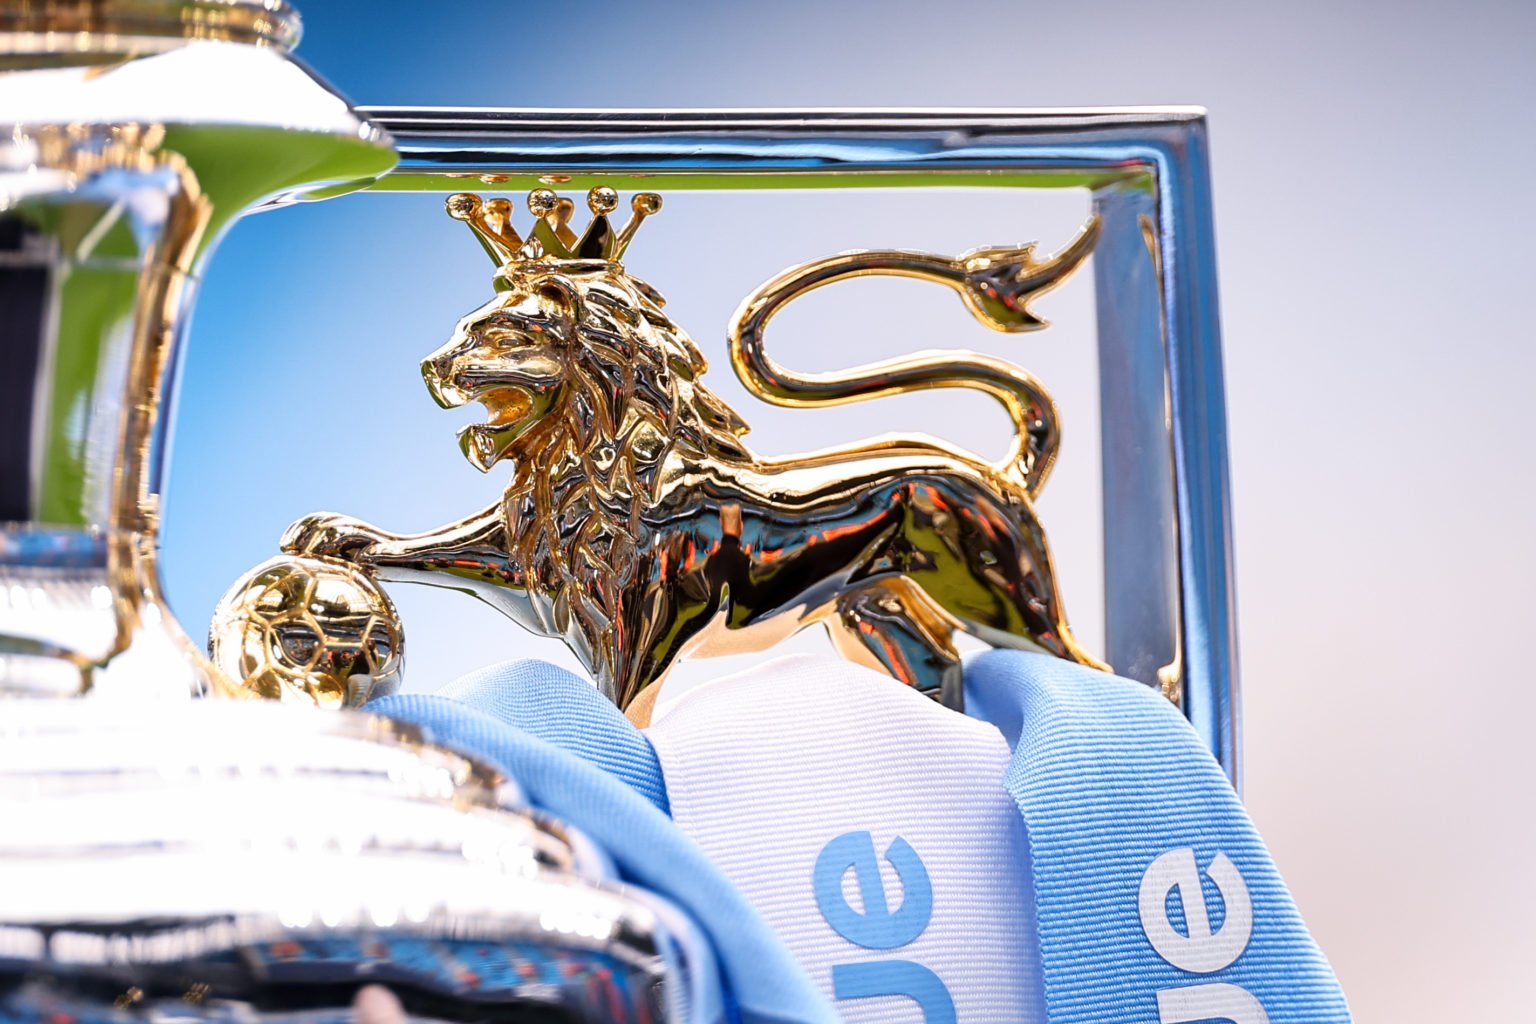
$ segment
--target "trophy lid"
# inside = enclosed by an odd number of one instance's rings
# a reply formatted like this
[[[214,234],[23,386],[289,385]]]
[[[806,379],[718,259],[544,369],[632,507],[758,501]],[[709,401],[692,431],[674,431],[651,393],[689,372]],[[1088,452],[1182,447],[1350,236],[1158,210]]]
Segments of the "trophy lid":
[[[301,20],[297,11],[282,0],[23,0],[0,8],[0,54],[89,52],[102,53],[140,52],[171,48],[189,40],[213,40],[273,46],[287,52],[297,44],[301,34]]]

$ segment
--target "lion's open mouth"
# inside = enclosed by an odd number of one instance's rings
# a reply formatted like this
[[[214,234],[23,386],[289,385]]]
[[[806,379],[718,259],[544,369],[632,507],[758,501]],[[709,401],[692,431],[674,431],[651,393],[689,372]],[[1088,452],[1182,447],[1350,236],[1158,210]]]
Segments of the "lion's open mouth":
[[[533,411],[533,400],[527,391],[516,387],[501,387],[481,391],[472,395],[472,400],[480,402],[488,410],[486,423],[468,425],[459,432],[460,447],[470,462],[484,473],[504,456],[527,425]]]
[[[493,389],[476,394],[474,400],[480,402],[487,410],[487,425],[495,427],[515,426],[521,424],[531,410],[532,403],[529,395],[525,390],[515,387],[502,387]]]

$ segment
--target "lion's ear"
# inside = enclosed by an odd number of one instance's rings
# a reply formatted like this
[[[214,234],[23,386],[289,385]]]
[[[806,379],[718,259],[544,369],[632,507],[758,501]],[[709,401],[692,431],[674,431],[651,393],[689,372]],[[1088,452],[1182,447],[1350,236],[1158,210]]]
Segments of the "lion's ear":
[[[583,300],[578,289],[568,278],[558,275],[551,275],[540,278],[535,289],[540,298],[548,302],[562,306],[567,310],[574,321],[579,323],[585,319],[585,310]]]

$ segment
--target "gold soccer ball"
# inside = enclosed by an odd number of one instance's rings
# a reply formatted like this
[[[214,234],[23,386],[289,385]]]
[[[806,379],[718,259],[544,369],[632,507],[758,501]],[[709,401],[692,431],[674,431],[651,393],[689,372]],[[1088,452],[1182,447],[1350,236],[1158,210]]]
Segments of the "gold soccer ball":
[[[389,598],[372,578],[349,563],[310,557],[282,556],[261,563],[235,582],[216,607],[209,633],[209,652],[215,664],[231,678],[263,698],[333,707],[355,707],[399,689],[402,678],[404,637],[399,617]]]

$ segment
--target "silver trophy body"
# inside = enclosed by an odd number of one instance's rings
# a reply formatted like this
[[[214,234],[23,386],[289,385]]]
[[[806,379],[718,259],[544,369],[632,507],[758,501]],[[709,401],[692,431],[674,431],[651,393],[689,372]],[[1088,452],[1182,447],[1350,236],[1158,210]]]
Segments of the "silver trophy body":
[[[680,951],[659,901],[603,880],[599,858],[578,834],[529,810],[514,782],[378,718],[238,700],[188,700],[239,695],[165,606],[156,563],[159,499],[179,349],[199,272],[226,226],[255,207],[349,192],[395,164],[391,141],[287,55],[300,31],[296,14],[279,1],[139,0],[71,4],[22,2],[0,12],[0,659],[0,867],[11,895],[0,910],[0,996],[9,1015],[248,1017],[265,1011],[345,1016],[349,993],[368,980],[389,984],[411,1015],[451,1019],[474,1007],[543,1007],[550,1020],[670,1018],[679,1004]],[[499,967],[489,975],[464,968],[464,950]]]

